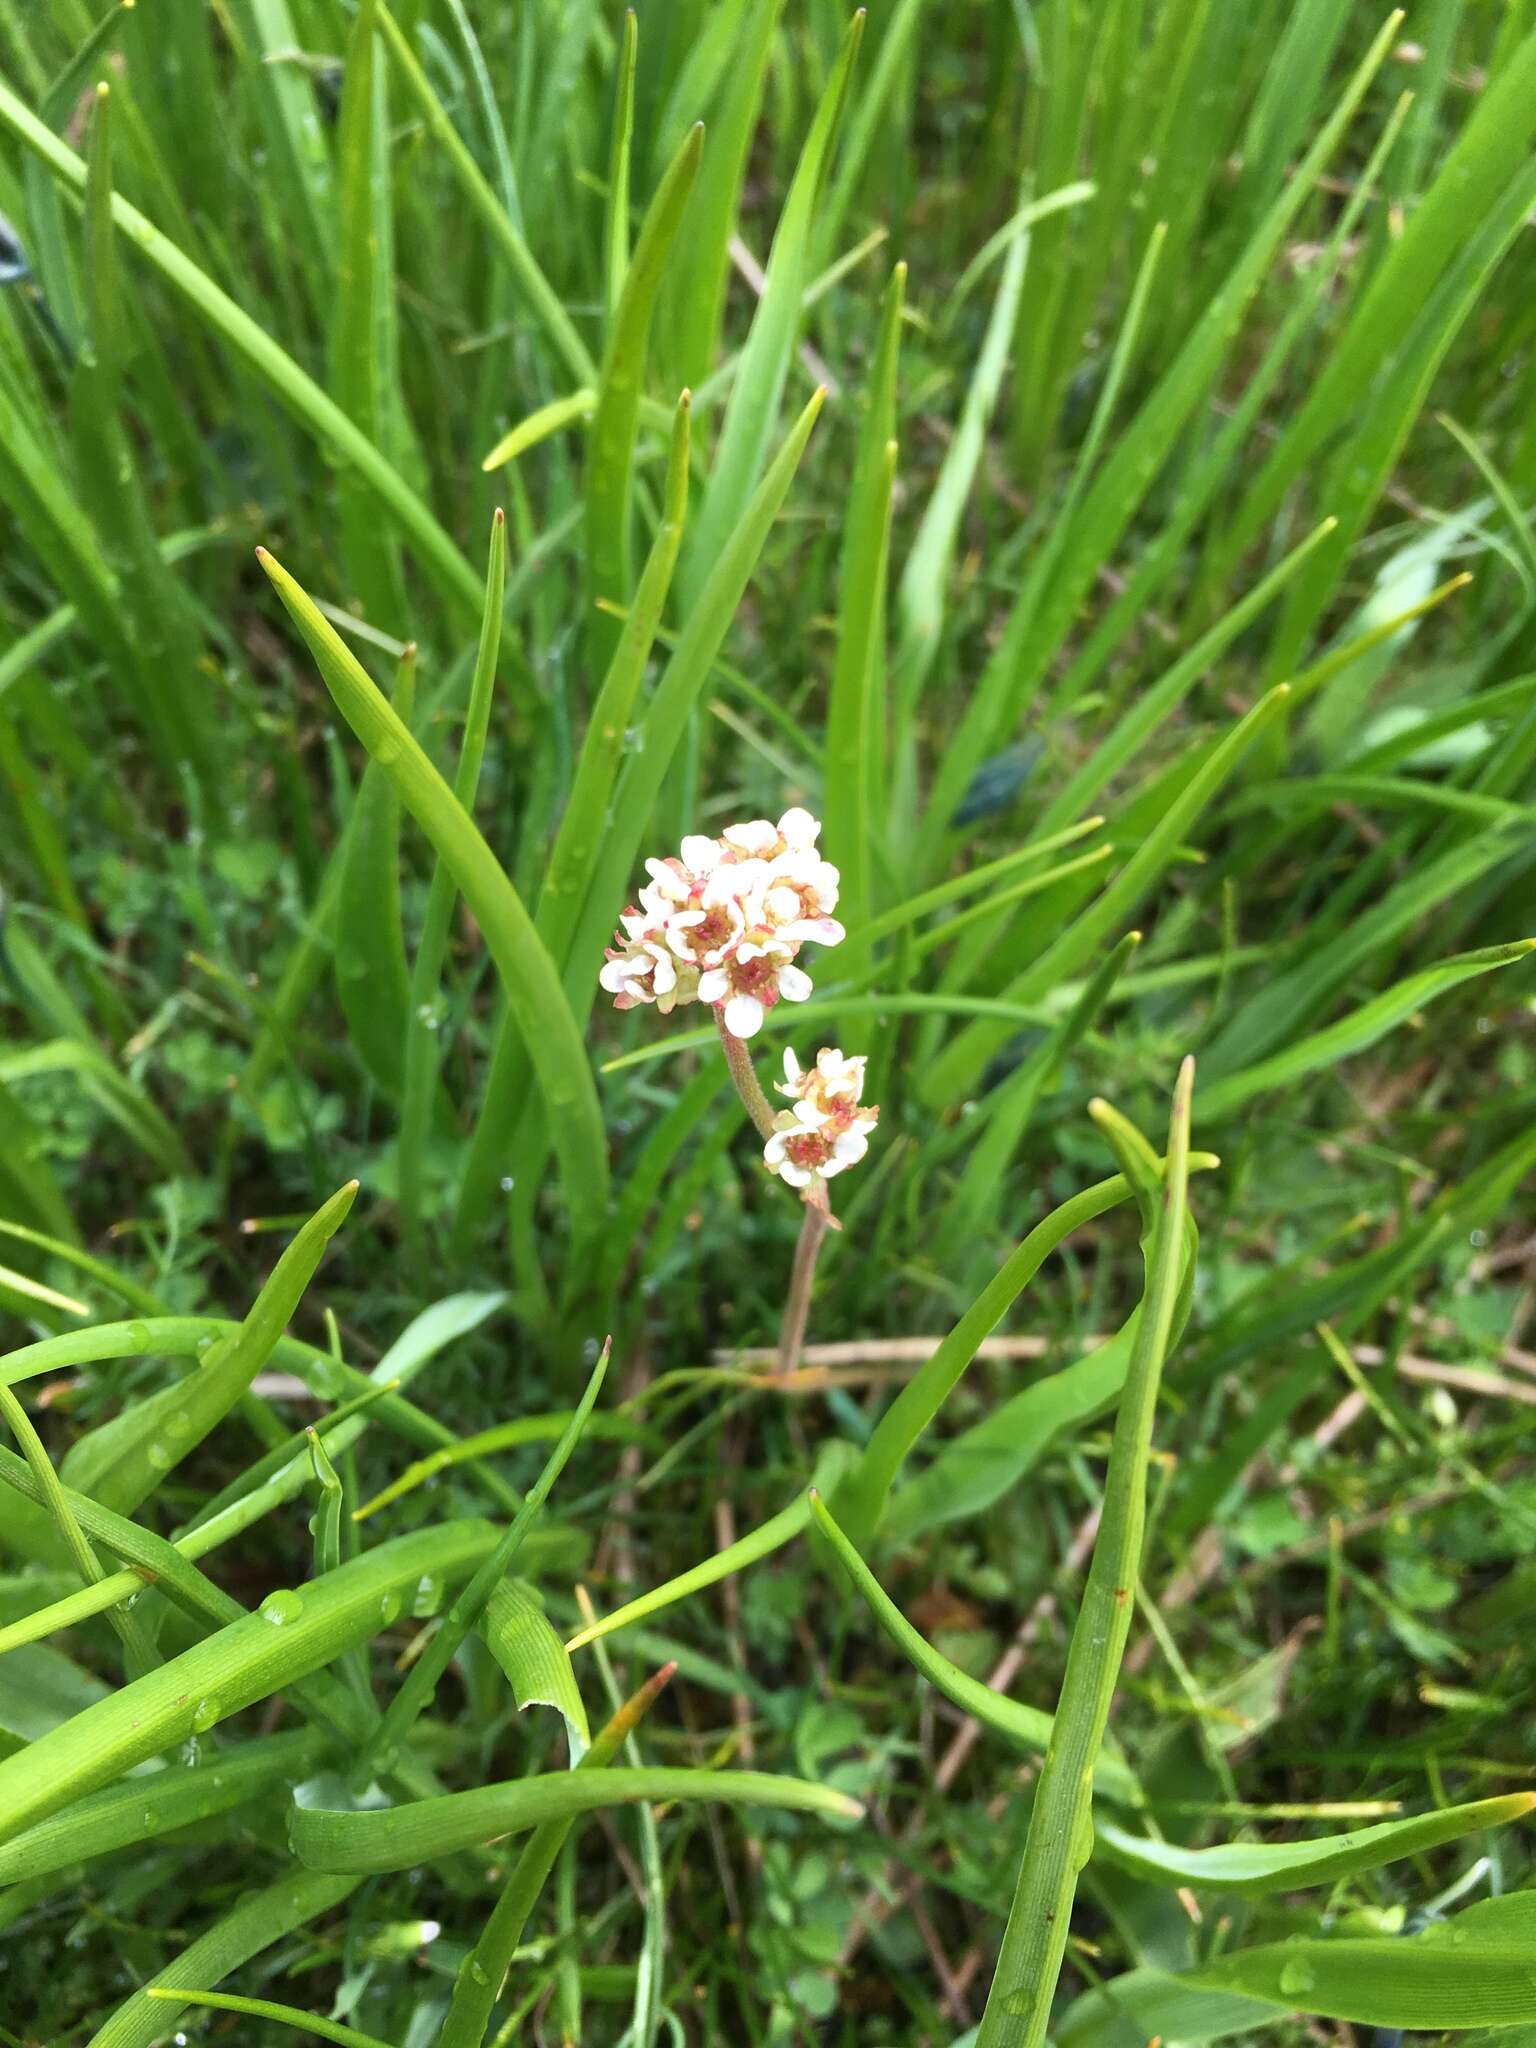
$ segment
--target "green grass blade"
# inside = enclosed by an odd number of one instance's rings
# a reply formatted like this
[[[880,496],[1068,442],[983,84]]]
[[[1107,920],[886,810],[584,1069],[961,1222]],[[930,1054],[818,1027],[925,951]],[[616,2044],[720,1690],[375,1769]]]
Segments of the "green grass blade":
[[[558,295],[450,121],[421,64],[388,7],[380,1],[378,19],[393,60],[428,129],[444,153],[472,208],[489,232],[518,287],[577,384],[596,386],[598,368]]]
[[[282,1796],[278,1788],[301,1781],[312,1773],[325,1750],[325,1736],[312,1730],[251,1739],[220,1755],[216,1764],[176,1765],[110,1785],[75,1802],[67,1810],[18,1835],[0,1849],[0,1881],[14,1883],[68,1869],[72,1865],[134,1847],[259,1799]]]
[[[1078,1872],[1092,1852],[1091,1772],[1104,1738],[1130,1623],[1141,1562],[1147,1468],[1159,1383],[1176,1311],[1189,1171],[1189,1123],[1194,1084],[1193,1061],[1185,1061],[1176,1087],[1157,1213],[1145,1250],[1146,1290],[1136,1343],[1118,1414],[1097,1540],[1072,1637],[1051,1740],[1037,1785],[1023,1859],[994,1977],[977,2037],[977,2048],[1038,2048],[1045,2038],[1069,1929]],[[1094,1112],[1122,1163],[1124,1178],[1139,1181],[1145,1167],[1107,1105],[1097,1104]]]
[[[1528,1890],[1493,1898],[1407,1938],[1304,1939],[1238,1951],[1185,1977],[1186,1982],[1266,2001],[1279,2012],[1301,2011],[1370,2025],[1427,2031],[1536,2020],[1536,1976],[1531,1967],[1532,1940],[1536,1935],[1536,1894]]]
[[[486,1523],[461,1521],[378,1545],[321,1582],[270,1594],[262,1606],[70,1719],[17,1754],[0,1759],[0,1842],[4,1842],[163,1751],[322,1669],[345,1649],[376,1634],[424,1574],[447,1580],[475,1567],[493,1547],[498,1533]]]
[[[151,1987],[146,1994],[152,2000],[177,1999],[183,2010],[188,2008],[224,2011],[269,2021],[305,2032],[317,2041],[339,2044],[339,2048],[391,2048],[389,2044],[335,2020],[278,2002],[204,1990],[184,1995]]]
[[[714,561],[704,588],[689,609],[685,625],[650,702],[641,729],[642,744],[626,763],[613,798],[612,814],[569,956],[568,989],[577,978],[594,991],[601,950],[615,923],[668,768],[805,449],[824,399],[819,390],[807,405]]]
[[[1193,824],[1262,729],[1283,710],[1289,689],[1281,684],[1265,696],[1195,768],[1130,860],[1109,885],[1004,992],[1009,1001],[1032,1001],[1080,967],[1117,923],[1130,914],[1171,860]],[[977,1021],[952,1039],[930,1069],[920,1092],[930,1105],[952,1101],[972,1085],[987,1058],[1007,1038],[1006,1028]]]
[[[1372,1045],[1435,999],[1478,975],[1526,958],[1536,947],[1536,938],[1456,956],[1413,974],[1335,1023],[1261,1062],[1213,1082],[1197,1099],[1201,1117],[1216,1120],[1235,1114],[1260,1093],[1292,1084],[1309,1074],[1331,1066]]]
[[[373,1082],[392,1100],[400,1099],[412,991],[405,957],[400,888],[400,797],[382,765],[370,758],[360,780],[346,834],[336,908],[336,938],[333,961],[337,997],[347,1023],[349,1039]],[[399,664],[393,699],[395,713],[409,727],[415,700],[416,650],[411,646]]]
[[[708,1800],[728,1804],[755,1805],[843,1820],[859,1819],[863,1807],[846,1795],[812,1781],[749,1771],[642,1768],[539,1775],[385,1810],[347,1811],[295,1806],[290,1817],[290,1841],[299,1859],[311,1869],[359,1873],[402,1869],[556,1819],[641,1802]]]
[[[387,1707],[377,1732],[359,1758],[359,1774],[365,1779],[375,1768],[388,1770],[402,1749],[416,1720],[431,1702],[437,1686],[465,1638],[476,1625],[495,1587],[501,1582],[579,1440],[606,1375],[611,1346],[605,1343],[581,1400],[520,1511],[452,1603],[425,1651],[411,1666],[400,1688]]]
[[[198,317],[226,341],[323,448],[330,447],[351,464],[412,543],[446,595],[473,613],[478,609],[479,579],[434,515],[381,452],[310,376],[188,256],[119,194],[112,195],[112,216],[119,233],[187,300]],[[4,83],[0,81],[0,123],[46,164],[53,175],[69,189],[84,191],[85,167],[78,155],[47,130]]]
[[[703,129],[693,127],[664,175],[647,211],[610,328],[587,445],[586,522],[589,603],[627,606],[631,596],[631,488],[635,432],[658,291],[694,185],[703,145]],[[606,667],[613,657],[622,627],[612,616],[594,611],[588,627],[594,666]]]
[[[153,2048],[188,2001],[159,1994],[204,1991],[251,1958],[338,1905],[355,1889],[357,1880],[290,1871],[272,1885],[247,1894],[240,1904],[171,1962],[152,1972],[152,1982],[133,1993],[91,2038],[86,2048]]]
[[[882,306],[852,482],[840,573],[837,655],[828,701],[824,753],[824,840],[829,858],[839,867],[846,922],[856,935],[862,933],[873,906],[873,849],[877,803],[888,744],[884,690],[887,570],[896,455],[897,378],[907,267],[899,262],[893,269]]]
[[[126,1409],[120,1416],[79,1438],[64,1461],[63,1476],[69,1485],[126,1514],[141,1504],[229,1412],[267,1362],[300,1301],[330,1240],[352,1207],[359,1185],[354,1179],[336,1192],[297,1233],[260,1291],[237,1336],[212,1349],[190,1377]]]
[[[397,1154],[401,1232],[406,1245],[419,1253],[423,1223],[425,1158],[439,1073],[442,979],[457,888],[453,872],[440,852],[433,870],[403,1018],[403,1080]],[[487,741],[502,634],[506,560],[505,517],[498,508],[492,522],[481,628],[452,794],[467,818],[473,818]]]
[[[818,1495],[810,1495],[811,1513],[882,1630],[921,1675],[945,1698],[1027,1753],[1039,1755],[1048,1747],[1052,1728],[1051,1716],[999,1693],[971,1677],[935,1650],[897,1608]],[[1094,1766],[1095,1788],[1101,1795],[1134,1807],[1144,1803],[1144,1795],[1122,1760],[1102,1751]]]
[[[693,528],[684,563],[684,595],[694,614],[703,608],[720,559],[750,515],[749,501],[760,485],[801,322],[803,289],[808,278],[816,201],[862,35],[864,16],[862,9],[853,15],[835,66],[819,104],[779,220],[767,268],[764,291],[738,365],[722,425],[709,485]]]
[[[594,1083],[577,1027],[548,953],[503,869],[448,787],[342,641],[293,579],[263,550],[261,561],[303,636],[337,705],[372,755],[386,766],[404,802],[446,863],[482,931],[536,1070],[564,1176],[576,1240],[584,1243],[601,1230],[607,1211],[608,1175],[606,1140]]]
[[[669,289],[667,330],[675,382],[698,389],[714,368],[729,266],[729,249],[760,104],[764,75],[783,0],[749,0],[749,13],[734,35],[717,115],[711,113],[710,132],[678,262],[676,280]],[[690,105],[681,111],[691,121],[698,110]]]
[[[1316,1840],[1278,1843],[1231,1843],[1201,1850],[1135,1836],[1107,1822],[1098,1823],[1097,1838],[1111,1859],[1150,1882],[1255,1895],[1326,1884],[1420,1854],[1446,1843],[1524,1818],[1536,1807],[1536,1793],[1515,1793],[1446,1808]]]
[[[515,1864],[503,1892],[476,1943],[459,1970],[438,2048],[480,2048],[490,2015],[519,1944],[527,1919],[571,1828],[574,1818],[560,1817],[543,1822],[534,1831]],[[643,1685],[605,1724],[575,1768],[586,1771],[606,1769],[676,1669],[670,1664]]]

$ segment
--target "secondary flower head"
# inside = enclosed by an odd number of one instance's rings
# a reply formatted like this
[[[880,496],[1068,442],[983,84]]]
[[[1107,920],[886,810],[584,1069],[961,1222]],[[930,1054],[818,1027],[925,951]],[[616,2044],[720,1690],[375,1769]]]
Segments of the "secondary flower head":
[[[726,827],[718,839],[699,834],[685,836],[678,857],[645,862],[649,879],[636,906],[626,911],[599,978],[620,1009],[654,1001],[663,1011],[698,999],[714,1007],[725,1029],[735,1037],[752,1037],[778,1000],[803,1001],[812,993],[811,979],[795,961],[803,943],[838,944],[846,933],[832,914],[838,896],[839,872],[816,851],[820,822],[798,806],[785,812],[776,825],[764,818]]]
[[[865,1056],[845,1056],[838,1048],[822,1048],[813,1067],[802,1071],[793,1051],[785,1050],[785,1081],[778,1085],[778,1092],[792,1100],[794,1108],[779,1112],[764,1149],[765,1163],[791,1186],[804,1189],[818,1179],[828,1179],[861,1160],[868,1149],[868,1135],[878,1122],[879,1107],[860,1103],[865,1074]]]

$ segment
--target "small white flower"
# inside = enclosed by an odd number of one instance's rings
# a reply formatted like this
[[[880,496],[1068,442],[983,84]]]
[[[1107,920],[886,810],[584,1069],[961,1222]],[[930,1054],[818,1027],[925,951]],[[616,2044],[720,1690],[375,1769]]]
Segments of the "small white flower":
[[[795,1002],[805,1001],[813,991],[810,977],[794,964],[795,945],[772,934],[759,941],[743,940],[726,960],[702,973],[698,986],[699,999],[720,1008],[725,1028],[735,1037],[750,1038],[760,1029],[767,1012],[783,999]]]
[[[814,1067],[803,1071],[792,1051],[785,1051],[785,1078],[778,1091],[794,1101],[794,1109],[780,1112],[764,1149],[765,1163],[791,1186],[804,1189],[817,1179],[829,1179],[865,1157],[869,1134],[878,1120],[878,1107],[860,1104],[866,1062],[864,1056],[845,1057],[837,1048],[823,1048]]]
[[[728,826],[718,839],[695,833],[682,838],[680,856],[645,861],[648,878],[635,905],[625,910],[599,979],[621,1009],[653,1001],[664,1010],[699,999],[717,1005],[726,1029],[740,1037],[753,1036],[778,1000],[804,1001],[812,992],[810,977],[793,963],[802,943],[837,944],[846,933],[831,913],[837,903],[839,872],[815,850],[821,824],[808,812],[797,806],[785,812],[776,825],[763,818]]]

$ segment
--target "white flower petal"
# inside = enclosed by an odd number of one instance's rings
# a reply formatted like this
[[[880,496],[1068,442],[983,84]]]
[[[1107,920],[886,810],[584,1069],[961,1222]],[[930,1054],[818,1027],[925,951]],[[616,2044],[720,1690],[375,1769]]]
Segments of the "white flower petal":
[[[813,984],[809,975],[791,963],[780,968],[778,976],[778,987],[780,995],[793,1002],[803,1002],[813,993]]]
[[[797,1103],[793,1113],[801,1125],[811,1130],[820,1129],[829,1120],[828,1113],[807,1099]]]
[[[724,1019],[726,1029],[734,1036],[745,1039],[754,1035],[761,1027],[765,1015],[764,1004],[754,996],[737,994],[725,1004]]]
[[[775,1131],[768,1139],[764,1148],[765,1162],[777,1169],[786,1157],[787,1134]]]
[[[798,1188],[809,1186],[814,1176],[810,1171],[786,1160],[778,1169],[781,1176],[788,1185]]]
[[[685,867],[695,874],[709,874],[721,860],[723,850],[718,840],[705,835],[694,834],[685,836],[681,843],[681,856]]]
[[[856,1128],[839,1134],[833,1143],[833,1159],[844,1165],[850,1165],[862,1159],[868,1151],[868,1142],[862,1131]]]
[[[778,833],[792,847],[810,847],[814,845],[821,829],[819,821],[802,807],[793,807],[783,814],[778,823]]]
[[[765,855],[775,847],[779,836],[774,826],[766,819],[757,819],[726,827],[722,836],[731,845],[749,854]]]
[[[724,999],[729,992],[729,980],[724,968],[707,969],[700,977],[698,988],[699,1000],[713,1005]]]
[[[632,976],[634,963],[626,957],[604,962],[599,974],[600,987],[611,993],[621,993]]]

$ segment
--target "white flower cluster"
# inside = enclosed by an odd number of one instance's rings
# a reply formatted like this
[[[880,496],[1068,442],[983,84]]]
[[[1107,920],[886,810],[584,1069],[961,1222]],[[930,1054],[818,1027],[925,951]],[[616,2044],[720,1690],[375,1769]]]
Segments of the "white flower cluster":
[[[662,1013],[697,1000],[715,1007],[727,1031],[737,1038],[751,1037],[778,1000],[803,1001],[813,992],[810,978],[794,961],[804,941],[833,946],[845,937],[844,927],[830,914],[837,904],[839,873],[816,849],[820,821],[796,807],[777,821],[757,820],[727,827],[718,839],[692,834],[682,840],[680,857],[645,862],[651,880],[640,892],[639,905],[626,908],[599,978],[620,1010],[654,1002]]]
[[[868,1134],[878,1121],[878,1106],[860,1104],[866,1063],[865,1056],[846,1056],[837,1048],[822,1048],[813,1067],[802,1071],[792,1050],[785,1050],[785,1080],[777,1090],[793,1101],[794,1109],[779,1112],[763,1153],[766,1163],[792,1187],[804,1189],[817,1179],[829,1179],[862,1159],[868,1148]]]

